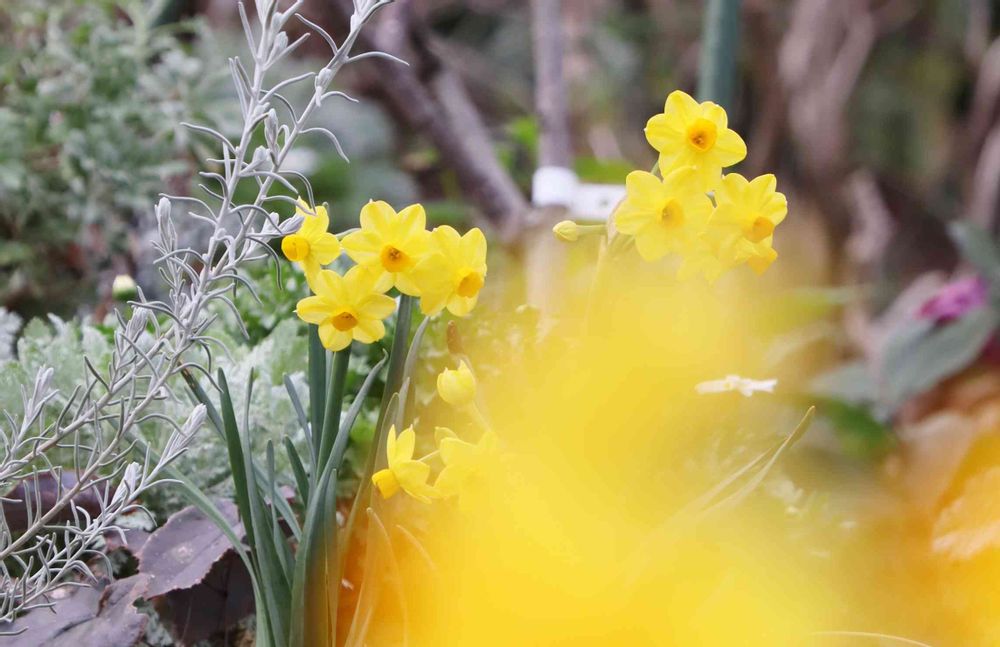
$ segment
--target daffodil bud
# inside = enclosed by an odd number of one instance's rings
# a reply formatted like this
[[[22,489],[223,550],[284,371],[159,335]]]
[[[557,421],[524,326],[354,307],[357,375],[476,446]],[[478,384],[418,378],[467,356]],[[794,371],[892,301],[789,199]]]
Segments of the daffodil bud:
[[[476,394],[476,380],[466,363],[462,361],[457,369],[446,369],[439,374],[437,381],[437,389],[439,394],[444,401],[454,406],[464,406],[473,402]]]
[[[575,222],[571,220],[563,220],[555,225],[552,230],[556,238],[564,242],[576,242],[580,236],[579,225]]]
[[[604,235],[608,232],[606,225],[600,224],[580,224],[571,220],[565,220],[556,224],[552,230],[557,239],[570,243],[578,241],[581,237],[597,235]]]
[[[137,286],[133,278],[128,275],[122,274],[115,277],[112,284],[112,295],[115,300],[120,301],[125,301],[137,297]]]

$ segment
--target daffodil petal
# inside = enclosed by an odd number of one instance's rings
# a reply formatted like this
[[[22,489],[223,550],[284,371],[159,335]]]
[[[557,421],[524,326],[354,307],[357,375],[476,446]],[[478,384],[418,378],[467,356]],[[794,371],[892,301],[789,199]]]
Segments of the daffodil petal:
[[[397,438],[396,452],[395,453],[397,460],[409,460],[412,458],[415,446],[415,432],[413,427],[408,427],[401,432]]]
[[[341,247],[340,243],[334,234],[326,232],[317,237],[316,239],[310,242],[310,251],[320,265],[326,265],[333,262],[341,253]]]
[[[381,232],[387,232],[392,222],[396,218],[396,213],[389,204],[383,201],[370,201],[362,207],[360,214],[360,223],[363,230],[373,230]]]
[[[701,117],[710,121],[715,125],[720,133],[728,128],[728,118],[725,109],[713,102],[707,101],[700,104],[699,111]]]
[[[438,314],[445,308],[450,295],[446,292],[438,292],[434,293],[423,290],[420,302],[420,308],[422,313],[426,316],[433,316]]]
[[[461,243],[464,259],[476,269],[485,268],[487,253],[487,243],[484,233],[478,228],[473,228],[466,233],[462,238]]]
[[[729,129],[719,131],[716,142],[712,152],[717,152],[719,161],[723,167],[727,167],[742,161],[747,156],[747,148],[743,139],[734,131]]]
[[[386,451],[388,463],[391,465],[397,461],[397,451],[396,447],[397,443],[397,435],[395,425],[392,425],[387,435],[387,447]]]
[[[332,351],[337,351],[342,350],[350,344],[353,338],[350,332],[337,330],[332,323],[321,323],[319,326],[319,336],[322,343],[325,348]]]
[[[351,233],[344,237],[341,243],[344,250],[352,260],[359,264],[378,264],[382,245],[380,238],[374,232],[362,230]]]
[[[655,261],[661,259],[673,250],[675,246],[675,242],[667,230],[661,227],[652,226],[647,228],[636,235],[635,240],[637,250],[642,258],[647,261]]]
[[[296,309],[296,313],[299,318],[308,323],[315,324],[320,324],[331,316],[331,312],[333,305],[329,300],[319,296],[311,296],[301,299],[297,304]]]
[[[477,304],[478,296],[469,298],[457,295],[453,295],[448,299],[446,307],[453,315],[460,317],[464,317],[470,314]]]
[[[385,328],[382,320],[361,318],[352,330],[353,336],[357,341],[368,344],[376,341],[385,336]]]
[[[418,204],[414,204],[406,207],[399,212],[397,216],[398,227],[397,232],[402,238],[409,238],[417,236],[422,232],[426,232],[426,214],[422,205]]]
[[[644,132],[649,143],[654,149],[662,153],[679,149],[683,145],[684,135],[680,121],[675,117],[662,114],[653,115],[647,122]]]
[[[673,113],[680,117],[686,123],[691,122],[699,117],[701,113],[701,108],[698,102],[688,94],[679,90],[675,90],[670,93],[666,99],[664,109],[665,114]]]

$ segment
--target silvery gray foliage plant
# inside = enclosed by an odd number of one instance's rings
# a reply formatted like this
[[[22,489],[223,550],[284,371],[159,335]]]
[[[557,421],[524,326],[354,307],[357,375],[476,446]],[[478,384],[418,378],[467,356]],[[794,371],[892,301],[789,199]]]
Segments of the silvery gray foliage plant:
[[[229,138],[212,128],[185,123],[188,128],[217,142],[220,152],[201,175],[207,199],[166,195],[156,204],[158,269],[168,289],[163,300],[148,300],[140,293],[127,319],[120,313],[109,361],[99,366],[84,357],[85,379],[68,394],[52,386],[53,368],[44,366],[22,390],[22,414],[3,413],[6,425],[0,441],[0,490],[10,496],[15,483],[23,494],[4,503],[20,505],[28,514],[22,529],[15,529],[0,512],[0,621],[9,621],[22,611],[48,603],[47,593],[73,575],[91,576],[88,564],[104,534],[120,531],[115,518],[138,507],[137,498],[161,479],[203,423],[206,411],[199,404],[181,425],[156,410],[156,403],[173,399],[170,386],[181,371],[199,372],[211,379],[213,303],[222,304],[240,318],[228,294],[238,288],[254,290],[241,271],[244,264],[277,256],[267,243],[299,225],[295,217],[281,223],[273,206],[296,199],[270,192],[276,183],[298,195],[295,182],[304,188],[306,201],[315,204],[306,178],[282,166],[300,135],[323,135],[343,154],[336,136],[327,129],[308,125],[311,114],[325,101],[349,97],[328,87],[342,66],[367,57],[388,55],[378,52],[349,55],[361,29],[388,0],[355,0],[349,32],[341,43],[297,12],[305,0],[296,0],[282,11],[277,0],[255,0],[256,16],[253,23],[242,3],[238,6],[250,53],[249,68],[238,56],[229,60],[229,69],[237,91],[242,117],[239,138]],[[268,83],[268,70],[299,47],[310,33],[291,41],[285,30],[292,20],[298,20],[328,43],[333,55],[321,69]],[[202,249],[180,246],[177,224],[181,218],[207,223],[212,231]],[[170,432],[156,451],[138,438],[138,425],[160,421]],[[295,107],[282,92],[297,84],[311,84],[313,90],[306,104]],[[65,468],[48,460],[53,451],[69,449],[72,464]],[[237,202],[237,187],[256,186],[256,197],[250,202]],[[75,502],[84,493],[97,500],[96,514]],[[44,493],[42,483],[54,483],[55,493]],[[265,145],[254,145],[261,130]]]

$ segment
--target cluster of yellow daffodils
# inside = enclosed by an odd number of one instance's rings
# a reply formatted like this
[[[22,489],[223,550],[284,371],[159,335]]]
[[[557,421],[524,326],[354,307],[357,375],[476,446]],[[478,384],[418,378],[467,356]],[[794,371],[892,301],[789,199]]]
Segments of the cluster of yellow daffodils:
[[[483,427],[483,432],[475,443],[465,441],[449,428],[439,427],[435,430],[436,451],[420,459],[413,459],[416,435],[412,427],[407,428],[397,438],[394,426],[390,429],[386,450],[387,467],[375,473],[371,480],[384,498],[389,498],[401,490],[419,501],[429,502],[433,499],[458,498],[460,507],[465,508],[482,493],[484,481],[483,476],[498,454],[498,438],[486,423],[475,402],[477,385],[469,366],[463,360],[457,369],[446,369],[438,376],[437,385],[439,397],[454,407],[467,410]],[[433,486],[429,484],[431,469],[429,461],[438,456],[443,466],[434,481]]]
[[[361,209],[360,228],[340,238],[329,232],[329,217],[325,207],[311,207],[301,200],[296,211],[304,219],[298,231],[283,238],[281,245],[284,255],[302,268],[314,295],[300,300],[296,310],[300,319],[318,326],[321,341],[327,349],[335,351],[345,348],[354,340],[369,344],[382,338],[385,332],[383,321],[394,311],[394,300],[384,294],[393,288],[406,295],[419,298],[422,312],[430,317],[446,310],[457,316],[465,316],[475,307],[487,273],[485,236],[477,227],[462,235],[450,226],[443,226],[428,232],[424,209],[420,204],[411,205],[397,212],[384,201],[371,201]],[[323,268],[337,259],[343,251],[356,264],[343,275]]]
[[[644,260],[654,261],[675,253],[683,259],[679,272],[682,278],[700,274],[712,282],[728,269],[745,263],[758,273],[763,273],[778,256],[772,245],[774,229],[785,218],[787,207],[785,196],[777,191],[775,176],[768,174],[749,180],[736,173],[723,174],[723,169],[742,161],[748,153],[744,141],[728,124],[726,112],[721,106],[709,101],[699,103],[681,90],[668,95],[663,113],[656,115],[649,120],[645,129],[647,140],[659,153],[658,174],[635,170],[626,178],[626,196],[614,214],[614,224],[619,233],[633,237],[638,252]],[[567,221],[557,225],[553,232],[559,239],[570,242],[576,240],[583,228]]]
[[[648,141],[658,152],[660,177],[641,171],[631,172],[626,181],[627,196],[614,215],[615,225],[622,233],[634,236],[637,250],[645,260],[655,260],[675,252],[684,258],[681,275],[702,274],[712,282],[727,269],[746,262],[757,273],[763,272],[778,257],[772,246],[774,228],[785,218],[787,207],[785,197],[777,191],[774,175],[765,175],[750,181],[735,173],[723,174],[723,169],[742,161],[748,152],[739,134],[729,128],[725,109],[711,102],[698,103],[684,92],[674,91],[667,97],[664,112],[649,119],[645,131]]]

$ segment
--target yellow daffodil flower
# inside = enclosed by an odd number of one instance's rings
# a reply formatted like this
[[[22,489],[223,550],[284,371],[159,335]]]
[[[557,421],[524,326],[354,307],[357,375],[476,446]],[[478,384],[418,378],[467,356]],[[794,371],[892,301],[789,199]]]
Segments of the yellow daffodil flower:
[[[422,461],[413,459],[416,438],[413,427],[408,427],[397,436],[395,426],[391,426],[387,439],[387,468],[377,471],[372,477],[372,483],[377,487],[383,498],[388,499],[401,489],[415,499],[427,503],[438,496],[438,491],[427,482],[430,472],[430,466]]]
[[[460,506],[466,507],[469,498],[477,496],[481,478],[487,472],[498,454],[498,438],[494,432],[485,432],[477,443],[473,444],[460,439],[450,430],[438,427],[436,434],[440,456],[444,465],[435,482],[434,488],[442,497],[459,496]]]
[[[394,286],[401,292],[413,296],[420,296],[419,288],[413,280],[413,272],[419,261],[431,251],[430,233],[426,229],[426,213],[420,204],[409,205],[398,213],[384,201],[371,201],[362,208],[360,216],[361,229],[346,236],[342,242],[345,251],[358,264],[373,274],[376,289],[384,292]]]
[[[395,310],[395,300],[375,290],[372,275],[359,266],[354,266],[343,277],[330,270],[320,270],[310,283],[315,295],[298,301],[296,312],[302,320],[319,326],[319,335],[324,347],[332,351],[337,351],[347,347],[353,339],[363,343],[371,343],[383,337],[386,332],[382,321]]]
[[[710,191],[720,179],[722,169],[737,163],[746,157],[747,151],[745,143],[736,132],[728,128],[727,114],[721,106],[709,101],[699,103],[683,91],[674,91],[667,97],[664,112],[654,116],[648,121],[645,131],[649,144],[659,152],[659,166],[661,174],[665,176],[676,169],[688,166],[695,167],[699,187],[705,191]]]
[[[446,308],[455,316],[466,316],[476,305],[479,293],[485,282],[487,271],[487,242],[481,230],[473,228],[463,236],[450,226],[440,226],[431,233],[435,250],[416,269],[415,278],[421,292],[421,310],[426,316],[434,315]]]
[[[466,363],[462,360],[457,369],[445,369],[437,377],[437,391],[442,399],[453,406],[465,406],[474,402],[477,387],[475,377]]]
[[[626,197],[614,215],[615,224],[620,232],[634,236],[638,252],[644,260],[651,261],[656,260],[672,252],[682,252],[695,243],[706,225],[712,210],[712,203],[697,184],[695,171],[688,166],[674,171],[661,180],[651,173],[640,171],[631,172],[626,179]]]
[[[327,209],[320,205],[311,210],[304,201],[300,200],[295,214],[303,216],[304,220],[298,231],[283,238],[281,242],[281,248],[286,258],[302,267],[308,279],[315,276],[323,266],[332,262],[341,254],[341,246],[335,235],[328,232],[329,220]],[[310,215],[310,210],[316,215]]]
[[[749,181],[739,174],[731,173],[725,176],[715,191],[716,207],[710,221],[709,237],[716,237],[723,251],[720,260],[734,264],[745,262],[758,274],[763,273],[777,257],[777,253],[773,248],[773,231],[787,216],[787,201],[785,196],[776,190],[776,179],[774,175],[766,174]]]

